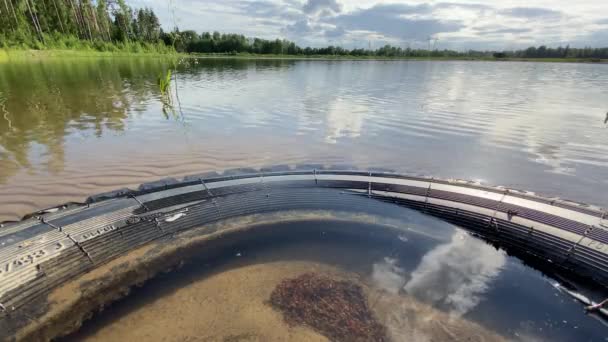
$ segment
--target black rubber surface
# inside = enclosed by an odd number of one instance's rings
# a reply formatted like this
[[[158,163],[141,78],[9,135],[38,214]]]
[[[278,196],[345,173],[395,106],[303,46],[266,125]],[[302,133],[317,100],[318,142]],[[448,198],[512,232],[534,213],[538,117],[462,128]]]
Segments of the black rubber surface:
[[[383,215],[398,215],[399,207],[413,208],[456,224],[505,248],[518,251],[592,279],[608,287],[608,233],[601,223],[606,211],[589,206],[465,182],[446,181],[375,171],[337,171],[322,169],[303,170],[286,166],[276,166],[260,170],[241,169],[190,176],[180,180],[170,178],[143,184],[137,190],[122,189],[89,197],[85,204],[72,203],[27,215],[23,222],[3,223],[0,229],[0,338],[6,338],[43,311],[49,291],[71,279],[151,241],[173,238],[177,233],[226,219],[255,214],[291,210],[333,210]],[[386,202],[394,204],[395,211],[386,212]],[[38,311],[32,309],[32,305],[38,305]],[[534,208],[525,206],[532,202]]]

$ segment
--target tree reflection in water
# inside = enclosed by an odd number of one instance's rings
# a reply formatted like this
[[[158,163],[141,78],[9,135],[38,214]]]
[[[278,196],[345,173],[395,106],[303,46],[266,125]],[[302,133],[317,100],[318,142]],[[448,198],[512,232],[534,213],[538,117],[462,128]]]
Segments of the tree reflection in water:
[[[63,170],[65,159],[65,137],[74,131],[89,132],[100,138],[105,130],[123,131],[125,127],[125,120],[134,106],[155,95],[159,91],[153,87],[155,74],[170,61],[150,58],[126,59],[56,60],[40,62],[14,63],[0,65],[0,110],[3,118],[0,122],[0,183],[5,183],[7,179],[23,168],[33,172],[32,158],[30,155],[36,144],[41,145],[43,159],[33,161],[43,166],[48,172],[55,173]]]
[[[126,120],[131,114],[144,112],[151,103],[158,102],[165,104],[158,83],[157,76],[169,69],[174,69],[172,82],[178,81],[174,74],[178,73],[186,80],[197,82],[205,76],[220,77],[226,73],[234,76],[245,77],[242,71],[251,68],[256,71],[266,69],[279,70],[286,66],[293,65],[294,61],[264,61],[259,63],[242,60],[206,60],[203,64],[191,59],[161,58],[119,58],[78,58],[47,59],[40,61],[15,62],[0,64],[0,184],[5,183],[20,170],[36,171],[33,163],[54,174],[61,172],[65,165],[65,138],[72,134],[78,136],[93,135],[100,138],[107,130],[118,132],[125,131]],[[179,94],[175,93],[177,102],[171,102],[169,106],[164,105],[158,113],[166,118],[184,121]],[[177,90],[176,82],[172,87]]]

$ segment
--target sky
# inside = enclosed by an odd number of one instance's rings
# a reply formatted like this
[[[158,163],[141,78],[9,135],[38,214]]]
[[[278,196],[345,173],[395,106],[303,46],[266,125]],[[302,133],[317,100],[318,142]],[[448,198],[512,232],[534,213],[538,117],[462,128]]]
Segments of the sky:
[[[216,1],[202,0],[132,0],[127,2],[134,7],[150,7],[157,13],[165,30],[176,25],[182,30],[211,31],[240,34],[268,39],[281,38],[292,40],[302,46],[320,46],[335,45],[350,48],[376,48],[386,44],[416,48],[446,48],[459,50],[476,49],[487,50],[517,49],[535,45],[585,47],[608,47],[608,0],[505,0],[501,1],[475,0],[432,1],[400,0],[229,0]]]

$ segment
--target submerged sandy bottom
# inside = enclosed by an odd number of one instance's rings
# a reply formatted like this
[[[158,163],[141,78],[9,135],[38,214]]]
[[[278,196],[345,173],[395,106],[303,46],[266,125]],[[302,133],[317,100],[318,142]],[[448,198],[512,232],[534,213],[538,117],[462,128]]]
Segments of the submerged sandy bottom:
[[[503,341],[502,337],[472,322],[451,316],[405,295],[395,294],[369,285],[369,279],[362,279],[356,274],[316,262],[282,261],[256,264],[229,269],[198,279],[167,294],[162,295],[115,318],[109,324],[99,327],[87,336],[80,336],[87,341],[278,341],[328,341],[325,337],[307,327],[299,326],[290,326],[284,322],[282,315],[268,304],[271,292],[282,279],[295,277],[305,272],[316,272],[361,283],[368,297],[369,304],[381,323],[387,326],[390,338],[395,341],[444,341],[449,340],[472,341]]]

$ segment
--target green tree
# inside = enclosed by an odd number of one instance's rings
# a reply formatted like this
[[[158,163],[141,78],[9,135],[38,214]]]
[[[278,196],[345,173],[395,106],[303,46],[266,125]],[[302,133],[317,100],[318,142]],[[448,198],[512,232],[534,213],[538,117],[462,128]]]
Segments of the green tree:
[[[98,0],[96,9],[97,13],[97,18],[102,37],[107,41],[111,41],[111,20],[108,12],[108,8],[106,0]]]

